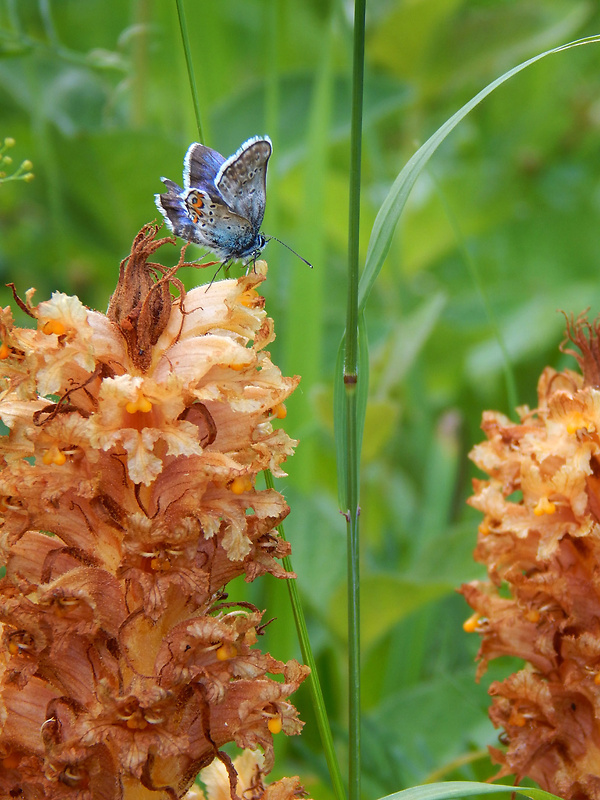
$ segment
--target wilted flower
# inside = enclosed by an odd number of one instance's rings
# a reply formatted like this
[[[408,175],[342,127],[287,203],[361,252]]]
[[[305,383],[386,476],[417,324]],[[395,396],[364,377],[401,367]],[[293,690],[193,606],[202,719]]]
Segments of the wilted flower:
[[[502,655],[518,656],[527,662],[526,668],[489,688],[494,701],[489,714],[495,725],[504,729],[505,750],[491,748],[492,755],[502,766],[501,775],[515,773],[519,779],[527,774],[544,788],[566,798],[600,798],[600,739],[597,732],[600,707],[600,321],[591,326],[583,317],[569,325],[569,336],[582,353],[574,353],[583,372],[544,370],[538,385],[539,406],[534,411],[522,407],[518,424],[496,412],[485,412],[482,422],[488,441],[475,447],[470,457],[491,479],[474,481],[475,494],[469,502],[484,513],[474,557],[487,566],[489,580],[469,582],[460,589],[475,612],[464,627],[482,634],[478,677],[485,671],[488,661]]]
[[[58,293],[35,307],[30,289],[20,307],[36,321],[36,329],[16,328],[9,308],[0,311],[0,418],[10,432],[0,440],[0,554],[7,573],[0,583],[0,617],[4,645],[0,657],[0,795],[26,798],[86,796],[92,798],[171,797],[184,795],[198,771],[216,757],[226,764],[232,788],[236,775],[221,747],[227,742],[264,750],[265,772],[272,766],[272,735],[277,732],[298,733],[302,724],[288,698],[309,671],[294,660],[284,664],[255,648],[263,614],[249,604],[228,602],[222,588],[234,577],[245,574],[247,581],[267,572],[281,578],[290,577],[277,561],[290,550],[274,529],[290,511],[279,492],[254,488],[258,473],[268,468],[277,476],[296,442],[271,423],[300,379],[283,377],[264,349],[274,338],[273,324],[256,289],[266,277],[266,263],[258,262],[248,276],[186,291],[171,270],[147,260],[165,240],[155,240],[156,227],[146,226],[134,241],[106,315],[87,309],[77,298]]]
[[[236,793],[245,800],[293,800],[307,797],[297,777],[284,778],[269,785],[264,784],[264,756],[257,750],[246,750],[234,760],[233,765],[237,774]],[[229,777],[226,767],[222,762],[215,760],[212,764],[201,771],[200,777],[206,788],[206,796],[201,789],[194,787],[186,795],[185,800],[230,800],[230,788]]]

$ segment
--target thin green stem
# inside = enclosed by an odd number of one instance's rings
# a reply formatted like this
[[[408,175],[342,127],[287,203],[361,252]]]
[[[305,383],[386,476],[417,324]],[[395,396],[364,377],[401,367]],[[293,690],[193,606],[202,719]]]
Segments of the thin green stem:
[[[196,119],[199,138],[200,142],[204,142],[204,136],[202,126],[199,102],[193,67],[192,59],[186,20],[185,15],[183,0],[176,0],[177,9],[183,46],[184,50],[188,75]]]
[[[348,593],[348,668],[349,690],[348,704],[349,720],[349,762],[348,791],[350,800],[360,800],[361,786],[361,685],[360,662],[360,593],[358,495],[358,449],[357,398],[355,389],[346,393],[347,423],[347,439],[349,448],[348,471],[347,549]]]
[[[346,343],[344,367],[345,375],[356,375],[357,367],[358,315],[358,281],[361,174],[363,95],[364,73],[365,13],[366,0],[355,0],[352,97],[351,126],[351,153],[349,199],[348,277],[348,296],[346,324]]]
[[[308,681],[321,740],[332,783],[337,800],[347,800],[339,765],[335,751],[332,734],[327,715],[325,703],[314,657],[308,634],[306,623],[296,579],[286,581],[303,659],[310,668],[311,672]],[[264,473],[265,482],[268,489],[274,489],[273,476],[267,469]],[[289,555],[282,559],[284,568],[289,572],[293,572],[292,563]],[[286,540],[283,523],[277,527],[278,532],[282,539]]]
[[[347,522],[348,585],[349,753],[349,800],[360,800],[361,788],[361,756],[360,733],[361,720],[360,653],[359,536],[358,512],[359,483],[359,464],[360,452],[357,393],[358,371],[358,282],[362,133],[366,0],[355,0],[354,17],[352,103],[351,124],[351,147],[348,254],[348,294],[344,364],[344,380],[346,415],[346,434],[348,450],[346,481],[348,506],[345,510]]]

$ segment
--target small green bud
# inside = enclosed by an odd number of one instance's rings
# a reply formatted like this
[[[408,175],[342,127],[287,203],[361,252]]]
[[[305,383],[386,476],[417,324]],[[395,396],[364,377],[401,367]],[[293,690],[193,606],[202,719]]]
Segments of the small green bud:
[[[15,139],[11,137],[6,137],[4,140],[4,145],[7,147],[13,147],[15,144]]]

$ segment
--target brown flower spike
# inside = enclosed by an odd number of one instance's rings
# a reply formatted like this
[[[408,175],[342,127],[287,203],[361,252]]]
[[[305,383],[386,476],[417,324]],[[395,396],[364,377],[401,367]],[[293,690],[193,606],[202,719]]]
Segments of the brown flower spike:
[[[288,698],[309,671],[295,661],[281,662],[255,648],[263,614],[247,603],[227,602],[222,588],[236,575],[251,580],[263,573],[290,578],[277,560],[290,551],[274,530],[290,511],[279,492],[255,489],[256,474],[268,468],[277,476],[296,443],[271,421],[285,416],[283,403],[300,379],[283,377],[264,349],[275,335],[257,288],[266,277],[266,264],[259,261],[247,276],[185,291],[172,270],[147,262],[154,250],[171,239],[156,240],[156,226],[146,226],[134,241],[106,315],[88,309],[76,298],[58,293],[34,307],[30,290],[20,306],[38,323],[35,329],[15,327],[10,309],[0,310],[0,418],[9,431],[0,441],[0,560],[7,572],[0,582],[0,797],[101,799],[182,797],[199,771],[218,757],[225,766],[231,792],[235,793],[236,771],[220,748],[228,742],[264,752],[260,775],[272,768],[274,733],[298,734],[302,724]],[[283,799],[297,795],[297,781],[288,793],[272,792]]]
[[[527,662],[525,668],[489,688],[494,701],[489,713],[495,725],[504,729],[505,750],[491,748],[492,757],[502,765],[500,775],[530,776],[545,789],[572,800],[600,800],[600,507],[600,321],[590,325],[583,316],[569,325],[568,336],[581,352],[566,351],[576,356],[583,374],[546,368],[538,384],[539,405],[536,410],[519,409],[520,423],[514,423],[498,412],[485,412],[482,424],[488,440],[474,448],[470,457],[491,478],[475,481],[471,504],[486,515],[479,528],[475,558],[487,566],[489,580],[468,583],[460,589],[475,612],[464,628],[481,634],[479,678],[490,660],[502,655],[518,656]]]

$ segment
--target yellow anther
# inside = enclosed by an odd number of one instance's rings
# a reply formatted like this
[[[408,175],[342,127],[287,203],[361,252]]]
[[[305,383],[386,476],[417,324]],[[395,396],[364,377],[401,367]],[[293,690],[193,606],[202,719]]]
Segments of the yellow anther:
[[[255,289],[250,289],[242,293],[240,297],[240,304],[246,307],[253,307],[257,298],[261,296],[259,294]]]
[[[600,672],[599,672],[595,674],[593,680],[596,685],[600,685]]]
[[[233,363],[229,365],[231,369],[237,371],[241,371],[245,369],[248,365],[246,364],[233,364]]]
[[[520,712],[515,709],[513,709],[509,717],[508,722],[510,724],[519,727],[524,727],[527,721],[526,717]]]
[[[126,404],[125,408],[128,413],[133,414],[137,412],[147,413],[152,410],[153,406],[152,402],[148,399],[140,392],[137,399],[134,401],[130,401]]]
[[[67,458],[64,452],[60,450],[57,446],[54,445],[45,451],[42,457],[42,461],[45,465],[49,465],[53,464],[59,466],[65,465]]]
[[[481,522],[478,528],[480,535],[484,537],[490,534],[490,529],[486,522]]]
[[[269,718],[267,725],[269,730],[273,734],[277,734],[281,732],[282,728],[282,721],[280,716],[279,716]]]
[[[15,769],[19,764],[21,759],[21,755],[16,751],[14,751],[8,755],[1,760],[2,766],[6,769]]]
[[[0,346],[0,360],[6,359],[10,354],[10,349],[6,343],[7,342],[3,342]]]
[[[540,516],[544,514],[551,514],[555,513],[556,509],[555,504],[549,501],[547,497],[542,497],[538,502],[534,508],[533,511],[536,516]]]
[[[537,623],[541,617],[540,612],[536,609],[530,609],[525,613],[525,617],[529,622],[533,623]]]
[[[237,476],[229,485],[229,489],[235,494],[239,495],[245,492],[252,490],[253,486],[251,478],[248,476]]]
[[[14,656],[18,654],[20,649],[17,641],[13,639],[11,639],[8,643],[8,644],[7,648],[10,654]]]
[[[463,630],[468,633],[475,632],[477,629],[480,620],[480,616],[478,612],[476,612],[468,618],[463,624]]]
[[[55,319],[50,319],[45,322],[42,327],[42,332],[47,335],[55,334],[60,336],[66,332],[66,328],[64,324],[59,320]]]
[[[137,712],[128,718],[126,722],[126,726],[130,729],[135,730],[142,730],[149,726],[141,713]]]
[[[159,725],[165,723],[165,716],[154,713],[154,714],[149,710],[144,711],[144,719],[148,725]]]
[[[568,420],[566,424],[566,429],[569,434],[575,434],[579,429],[583,428],[587,428],[587,425],[582,414],[578,412],[572,412],[569,416]]]
[[[235,657],[238,653],[235,643],[231,642],[224,642],[216,651],[217,659],[221,661],[225,661]]]
[[[71,608],[80,605],[80,599],[76,597],[72,596],[64,596],[56,598],[56,602],[59,607],[66,608]]]
[[[152,570],[165,572],[171,570],[172,566],[168,558],[163,556],[154,556],[150,561],[150,566]]]
[[[287,409],[284,403],[280,403],[273,407],[272,410],[273,415],[278,419],[285,419],[287,415]]]
[[[34,650],[35,646],[35,642],[31,634],[24,631],[16,632],[12,635],[10,637],[7,644],[7,649],[12,656]]]

